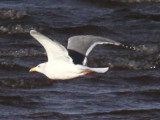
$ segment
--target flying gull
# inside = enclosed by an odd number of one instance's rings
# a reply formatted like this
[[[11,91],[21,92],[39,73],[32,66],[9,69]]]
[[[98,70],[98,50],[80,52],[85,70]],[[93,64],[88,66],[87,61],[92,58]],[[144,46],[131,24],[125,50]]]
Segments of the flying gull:
[[[108,71],[109,67],[101,68],[93,68],[86,66],[87,58],[87,57],[93,48],[98,44],[105,44],[120,45],[120,43],[107,38],[90,35],[83,35],[70,37],[68,40],[68,44],[67,49],[58,42],[54,40],[55,41],[53,41],[47,37],[38,32],[34,30],[30,30],[30,35],[36,39],[44,48],[46,51],[48,57],[48,61],[44,63],[42,63],[33,68],[30,69],[30,72],[32,72],[36,71],[41,73],[45,75],[50,79],[57,80],[66,80],[71,79],[88,74],[96,72],[97,73],[104,73]]]

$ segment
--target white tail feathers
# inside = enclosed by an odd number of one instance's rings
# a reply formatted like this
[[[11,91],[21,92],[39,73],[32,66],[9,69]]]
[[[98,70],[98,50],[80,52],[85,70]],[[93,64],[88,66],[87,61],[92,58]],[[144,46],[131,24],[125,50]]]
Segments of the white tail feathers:
[[[91,72],[92,73],[93,72],[100,73],[104,73],[108,71],[109,69],[109,67],[103,68],[93,68],[81,65],[77,65],[78,69],[81,69],[83,73],[84,72],[86,73],[84,74],[89,74]]]
[[[107,68],[88,68],[88,70],[99,73],[104,73],[108,71],[109,69],[109,67],[105,67]]]

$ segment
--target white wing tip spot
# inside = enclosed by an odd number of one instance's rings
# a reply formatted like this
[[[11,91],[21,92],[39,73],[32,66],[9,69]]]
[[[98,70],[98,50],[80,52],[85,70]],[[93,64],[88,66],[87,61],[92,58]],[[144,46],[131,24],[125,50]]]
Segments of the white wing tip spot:
[[[156,66],[151,66],[153,67],[149,67],[152,69],[156,69]]]
[[[31,34],[36,34],[38,32],[35,30],[30,30],[30,34],[33,35]]]

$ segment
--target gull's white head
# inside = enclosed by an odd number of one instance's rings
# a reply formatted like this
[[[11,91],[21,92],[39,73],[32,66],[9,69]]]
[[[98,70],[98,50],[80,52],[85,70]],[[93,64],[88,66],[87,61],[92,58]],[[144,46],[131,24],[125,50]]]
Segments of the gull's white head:
[[[39,72],[44,74],[45,71],[46,63],[42,63],[40,64],[35,67],[30,69],[29,72]]]

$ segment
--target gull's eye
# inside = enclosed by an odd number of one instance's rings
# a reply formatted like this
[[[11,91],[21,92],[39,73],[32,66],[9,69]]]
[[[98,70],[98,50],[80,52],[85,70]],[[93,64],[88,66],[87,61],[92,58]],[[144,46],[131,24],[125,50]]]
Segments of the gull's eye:
[[[40,65],[38,65],[38,68],[40,68]]]

